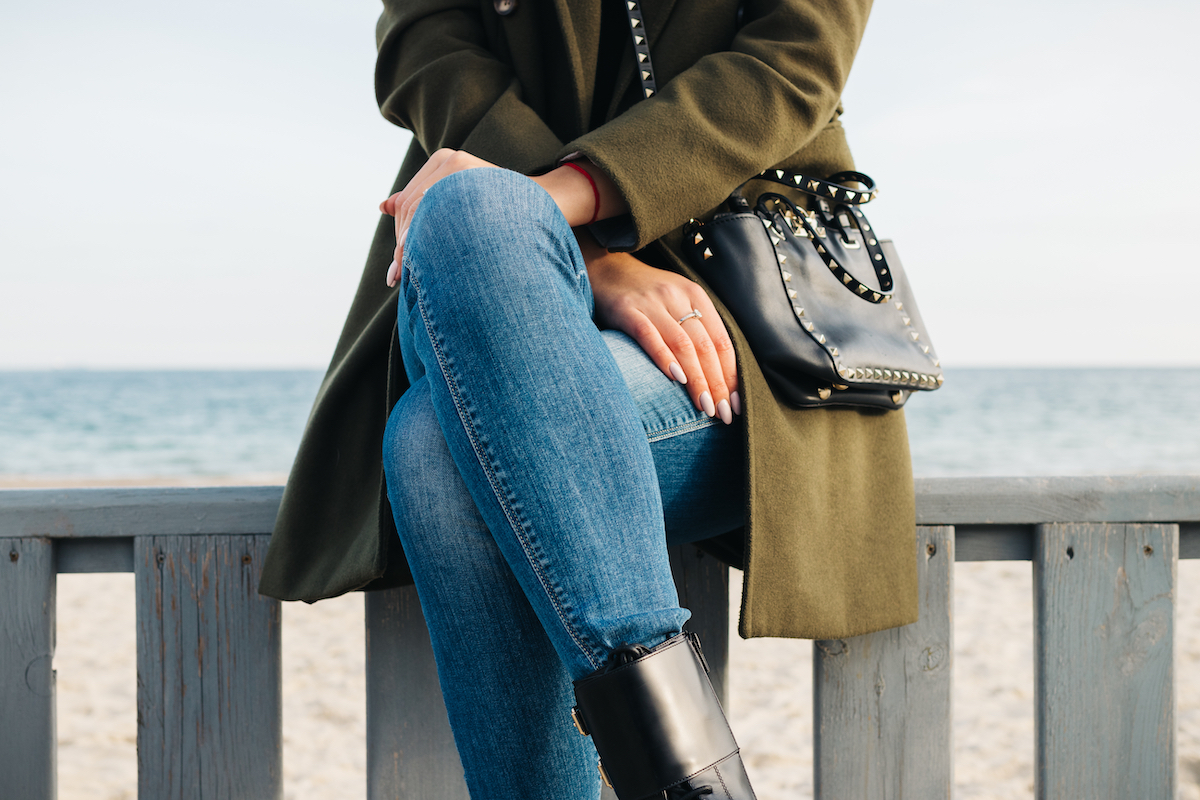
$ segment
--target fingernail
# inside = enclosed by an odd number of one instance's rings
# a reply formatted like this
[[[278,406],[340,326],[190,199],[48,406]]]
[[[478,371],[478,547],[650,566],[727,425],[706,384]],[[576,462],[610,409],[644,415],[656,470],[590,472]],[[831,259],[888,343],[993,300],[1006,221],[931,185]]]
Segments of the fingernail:
[[[386,279],[387,285],[391,287],[395,286],[399,273],[399,267],[397,261],[393,259],[387,272]]]
[[[687,385],[687,377],[677,363],[673,362],[669,366],[669,372],[675,380],[681,384]]]
[[[407,235],[408,229],[406,228],[401,234],[397,243],[397,247],[403,248],[404,243]]]
[[[736,391],[731,393],[729,400],[734,414],[741,416],[742,410],[740,394]]]
[[[706,390],[699,395],[699,400],[701,407],[705,414],[709,417],[715,416],[716,412],[710,393]]]
[[[723,398],[717,405],[717,410],[722,421],[727,425],[731,424],[733,420],[733,414],[728,401]]]

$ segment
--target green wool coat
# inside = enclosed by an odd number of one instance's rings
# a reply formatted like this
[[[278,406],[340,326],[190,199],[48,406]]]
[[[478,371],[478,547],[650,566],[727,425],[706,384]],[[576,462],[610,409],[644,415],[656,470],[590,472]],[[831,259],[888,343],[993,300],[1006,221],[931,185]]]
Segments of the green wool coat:
[[[394,186],[401,189],[436,148],[453,147],[527,175],[550,169],[564,156],[580,152],[606,172],[626,198],[631,212],[602,226],[601,236],[612,249],[635,250],[647,262],[697,278],[680,254],[681,227],[691,218],[710,216],[733,189],[766,168],[779,166],[824,176],[853,166],[839,119],[841,93],[869,13],[870,0],[744,0],[742,26],[737,25],[739,0],[643,0],[645,24],[660,92],[642,100],[630,44],[621,61],[605,124],[589,132],[602,0],[517,0],[516,11],[502,17],[488,0],[387,0],[378,27],[377,98],[385,117],[415,134]],[[746,526],[706,546],[745,571],[740,634],[835,639],[908,623],[917,618],[913,485],[903,412],[787,408],[774,399],[744,338],[718,299],[714,298],[737,348],[746,435]],[[259,590],[272,597],[313,601],[352,590],[383,588],[411,582],[384,490],[380,445],[388,411],[407,387],[395,337],[397,294],[383,283],[394,246],[392,219],[382,217],[348,319],[312,410],[283,498]]]

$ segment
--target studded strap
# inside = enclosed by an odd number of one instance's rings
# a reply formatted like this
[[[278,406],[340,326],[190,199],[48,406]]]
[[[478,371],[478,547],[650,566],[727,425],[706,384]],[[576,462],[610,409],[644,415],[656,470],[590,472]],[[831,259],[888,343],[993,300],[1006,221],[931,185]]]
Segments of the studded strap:
[[[773,181],[821,199],[854,205],[865,204],[877,195],[876,183],[869,176],[855,171],[846,171],[821,179],[782,169],[770,169],[760,173],[759,178]],[[658,91],[652,63],[641,3],[637,0],[622,0],[626,7],[638,74],[644,98],[653,97]],[[856,183],[866,187],[866,191],[844,185],[846,183]]]
[[[652,65],[642,9],[640,3],[635,0],[623,0],[626,6],[628,19],[633,43],[637,69],[642,87],[644,98],[649,98],[658,93]]]

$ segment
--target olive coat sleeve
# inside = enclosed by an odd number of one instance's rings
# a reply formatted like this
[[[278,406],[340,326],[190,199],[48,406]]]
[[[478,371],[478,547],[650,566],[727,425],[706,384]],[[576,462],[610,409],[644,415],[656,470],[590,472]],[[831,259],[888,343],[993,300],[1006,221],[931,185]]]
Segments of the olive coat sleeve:
[[[477,0],[384,0],[384,10],[377,24],[376,98],[384,118],[411,132],[427,156],[440,148],[462,149],[500,166],[526,173],[546,168],[563,145],[541,116],[527,101],[527,93],[511,66],[494,55],[498,21],[485,17]],[[493,23],[490,31],[484,20]]]

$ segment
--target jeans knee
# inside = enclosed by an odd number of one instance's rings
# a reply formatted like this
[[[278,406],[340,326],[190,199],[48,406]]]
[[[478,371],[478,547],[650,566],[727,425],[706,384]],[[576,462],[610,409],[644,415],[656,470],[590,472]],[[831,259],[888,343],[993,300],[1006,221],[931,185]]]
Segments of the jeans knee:
[[[422,379],[405,393],[392,410],[385,428],[382,457],[387,493],[399,526],[402,518],[423,513],[422,504],[440,488],[444,490],[445,470],[455,470],[454,466],[435,416],[425,379]]]
[[[548,242],[574,243],[573,234],[555,203],[548,193],[527,177],[513,171],[496,168],[473,168],[454,173],[440,180],[427,190],[412,221],[405,249],[417,265],[436,262],[439,273],[445,274],[447,269],[469,269],[481,261],[515,261],[501,256],[515,252],[536,252],[544,249]]]

